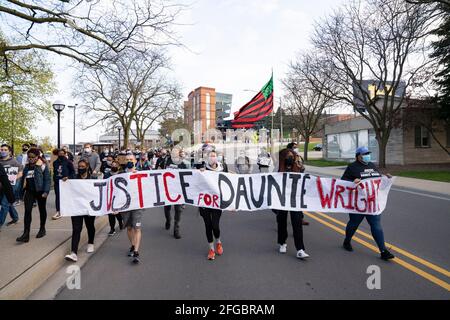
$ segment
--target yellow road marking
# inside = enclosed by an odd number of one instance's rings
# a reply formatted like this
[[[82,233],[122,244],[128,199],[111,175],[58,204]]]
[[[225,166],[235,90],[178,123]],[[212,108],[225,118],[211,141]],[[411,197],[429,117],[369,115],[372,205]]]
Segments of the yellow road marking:
[[[391,249],[427,267],[446,276],[446,277],[450,277],[450,272],[447,270],[431,263],[406,251],[386,242],[385,241],[385,245]],[[321,212],[314,212],[318,215],[344,227],[346,227],[346,224]],[[372,240],[374,238],[365,232],[358,230],[356,232],[361,235],[367,238]]]
[[[415,273],[432,282],[450,292],[450,284],[422,270],[399,258],[395,257],[392,261],[397,263],[409,270]],[[332,229],[341,234],[345,235],[345,231],[339,228],[324,220],[319,218],[312,214],[307,212],[304,212],[307,216]],[[378,253],[379,249],[373,245],[355,236],[351,239],[357,242],[374,251]]]

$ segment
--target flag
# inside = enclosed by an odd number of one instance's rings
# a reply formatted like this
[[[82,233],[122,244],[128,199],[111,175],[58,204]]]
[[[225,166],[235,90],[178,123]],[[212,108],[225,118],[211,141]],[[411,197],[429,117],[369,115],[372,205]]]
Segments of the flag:
[[[234,113],[234,120],[232,120],[232,128],[252,128],[256,122],[262,119],[271,113],[273,109],[273,73],[268,83],[266,83],[258,94],[238,111]]]

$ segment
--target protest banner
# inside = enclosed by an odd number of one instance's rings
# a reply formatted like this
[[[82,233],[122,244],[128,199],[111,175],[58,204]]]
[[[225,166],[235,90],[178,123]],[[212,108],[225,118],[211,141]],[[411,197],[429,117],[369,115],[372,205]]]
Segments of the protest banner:
[[[250,211],[269,209],[299,211],[306,210],[311,211],[353,213],[378,215],[382,213],[386,206],[389,191],[393,181],[386,177],[367,179],[358,184],[333,178],[320,177],[307,174],[283,172],[240,175],[236,174],[194,170],[154,170],[120,174],[104,180],[74,180],[60,181],[61,202],[65,204],[61,208],[61,216],[92,215],[99,216],[114,212],[119,212],[170,205],[181,204],[227,210]]]

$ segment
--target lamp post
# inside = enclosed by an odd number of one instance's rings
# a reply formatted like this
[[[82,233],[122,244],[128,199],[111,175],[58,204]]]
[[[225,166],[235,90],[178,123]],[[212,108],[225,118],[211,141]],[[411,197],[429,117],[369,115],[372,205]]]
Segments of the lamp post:
[[[120,153],[121,149],[121,127],[119,126],[117,127],[115,128],[117,128],[119,133],[118,140],[118,148]]]
[[[77,108],[78,104],[73,105],[75,106],[68,106],[68,108],[73,108],[74,113],[73,114],[73,155],[77,154],[76,153],[76,124],[75,120],[76,114],[76,106]]]
[[[57,146],[59,150],[60,148],[61,143],[60,134],[60,113],[64,110],[65,106],[66,105],[62,102],[58,100],[53,103],[53,108],[57,113],[57,120],[58,118],[57,127]]]

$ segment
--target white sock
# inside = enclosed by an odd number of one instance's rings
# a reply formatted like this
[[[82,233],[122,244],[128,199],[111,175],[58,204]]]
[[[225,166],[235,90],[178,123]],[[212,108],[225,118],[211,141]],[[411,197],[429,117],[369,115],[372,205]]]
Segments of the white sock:
[[[216,241],[216,243],[221,243],[221,242],[220,238],[217,238]]]
[[[209,243],[209,245],[210,249],[214,249],[214,243],[212,242],[213,243]]]

